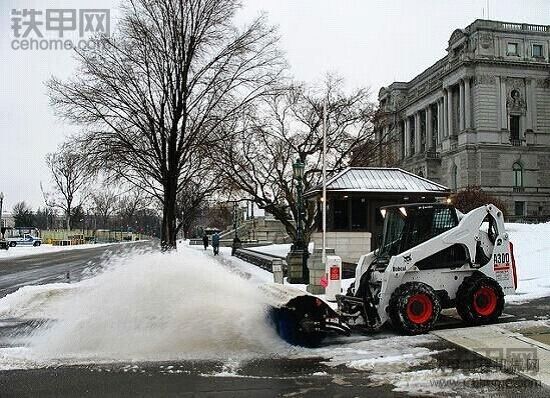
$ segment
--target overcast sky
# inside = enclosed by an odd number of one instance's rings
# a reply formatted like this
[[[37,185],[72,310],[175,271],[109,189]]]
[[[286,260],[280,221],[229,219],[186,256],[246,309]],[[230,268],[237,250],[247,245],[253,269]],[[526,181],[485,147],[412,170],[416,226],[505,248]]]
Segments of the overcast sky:
[[[477,18],[487,17],[486,0],[244,0],[244,6],[238,17],[239,23],[244,23],[263,11],[267,12],[270,22],[279,26],[283,47],[295,78],[304,81],[318,80],[327,72],[335,72],[344,77],[350,86],[370,86],[374,98],[380,87],[397,80],[406,82],[443,56],[450,35],[454,29],[465,27]],[[55,150],[58,144],[77,127],[64,124],[55,118],[45,94],[44,82],[52,75],[68,77],[75,66],[70,50],[13,50],[12,9],[34,9],[44,11],[49,8],[65,9],[108,8],[112,10],[112,25],[116,24],[116,8],[120,0],[0,0],[0,190],[5,193],[4,209],[11,210],[14,203],[24,199],[34,207],[43,205],[39,182],[49,185],[49,177],[44,160],[46,154]],[[550,0],[489,0],[489,18],[498,20],[550,25]],[[52,32],[45,32],[45,37],[52,38]]]

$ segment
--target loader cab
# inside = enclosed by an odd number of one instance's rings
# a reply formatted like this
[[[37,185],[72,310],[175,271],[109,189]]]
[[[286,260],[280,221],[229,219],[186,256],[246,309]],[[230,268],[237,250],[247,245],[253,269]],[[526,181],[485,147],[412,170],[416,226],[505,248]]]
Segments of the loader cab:
[[[381,213],[384,219],[384,228],[380,246],[376,254],[377,258],[382,261],[388,261],[392,256],[397,255],[430,239],[458,225],[459,220],[456,209],[452,206],[444,204],[434,203],[428,204],[424,203],[416,204],[394,205],[381,208]]]

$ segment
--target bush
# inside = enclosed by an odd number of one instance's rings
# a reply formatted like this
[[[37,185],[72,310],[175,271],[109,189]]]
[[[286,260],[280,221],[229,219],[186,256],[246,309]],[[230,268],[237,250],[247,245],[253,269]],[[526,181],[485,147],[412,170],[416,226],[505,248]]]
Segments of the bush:
[[[469,186],[464,189],[452,195],[451,198],[453,205],[462,212],[466,213],[476,208],[490,203],[493,204],[501,210],[506,217],[507,213],[507,206],[502,200],[482,190],[480,186]]]

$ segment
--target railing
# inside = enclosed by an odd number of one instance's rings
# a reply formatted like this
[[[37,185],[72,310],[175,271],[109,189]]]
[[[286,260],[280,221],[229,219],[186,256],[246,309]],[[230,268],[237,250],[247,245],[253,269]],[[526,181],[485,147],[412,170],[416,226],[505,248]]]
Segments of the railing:
[[[514,215],[512,216],[506,216],[505,218],[505,222],[524,223],[524,224],[535,223],[541,223],[550,221],[550,216],[518,216]]]
[[[434,150],[428,150],[425,155],[426,157],[426,159],[440,159],[440,152],[438,152]]]
[[[275,260],[282,261],[283,265],[283,272],[286,276],[288,267],[284,257],[263,253],[257,251],[246,249],[237,249],[234,256],[259,267],[270,272],[273,272],[273,261]]]
[[[522,24],[514,23],[502,23],[502,27],[505,29],[510,30],[522,30]]]
[[[492,21],[485,20],[481,21],[477,21],[476,25],[489,28],[516,31],[542,32],[550,32],[550,26],[546,25],[542,25],[521,23],[512,23],[508,22]]]
[[[510,142],[512,146],[521,146],[522,144],[522,140],[518,139],[514,139],[510,138]]]
[[[484,190],[491,190],[503,192],[515,192],[517,188],[522,190],[517,192],[530,193],[542,193],[546,194],[550,193],[550,187],[539,187],[541,186],[532,187],[526,186],[528,187],[505,186],[493,186],[483,185]]]

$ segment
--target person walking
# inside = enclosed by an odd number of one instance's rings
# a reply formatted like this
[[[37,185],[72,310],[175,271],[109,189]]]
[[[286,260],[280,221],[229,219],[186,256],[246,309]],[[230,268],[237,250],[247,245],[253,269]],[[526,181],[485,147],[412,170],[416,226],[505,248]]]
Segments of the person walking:
[[[209,239],[207,235],[205,233],[203,236],[203,240],[204,250],[207,250],[209,243]]]
[[[212,241],[213,253],[214,255],[218,255],[219,253],[220,237],[218,233],[216,232],[212,237]]]

